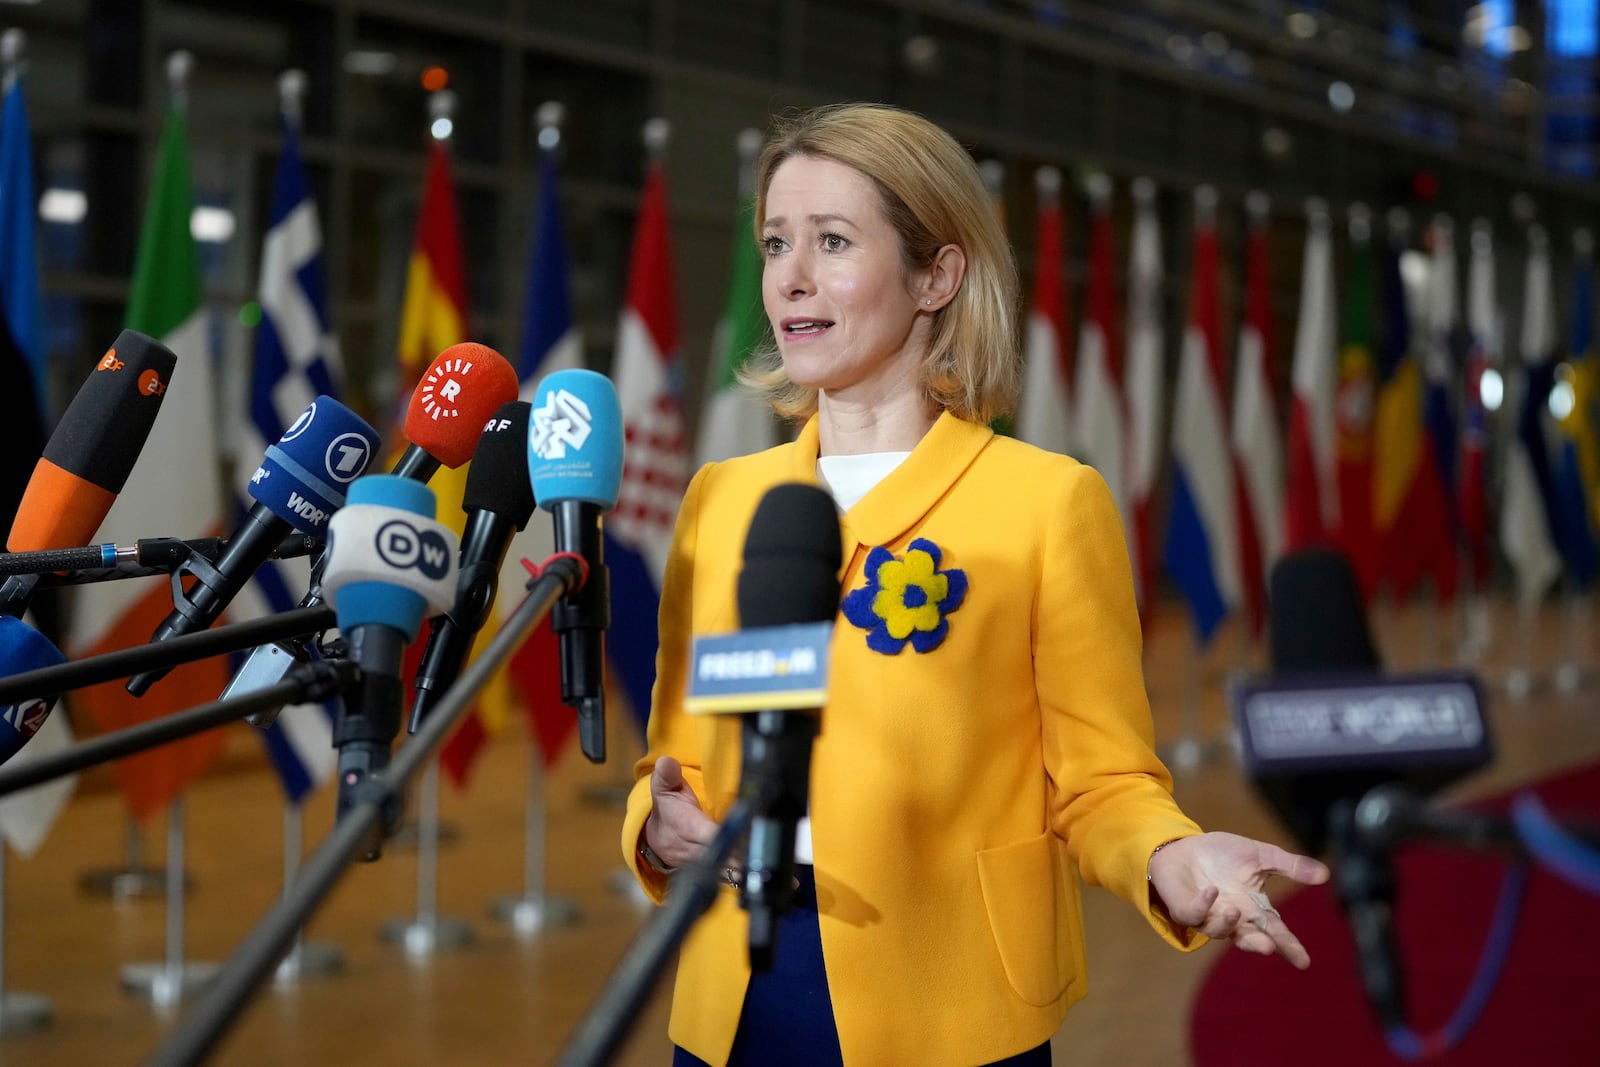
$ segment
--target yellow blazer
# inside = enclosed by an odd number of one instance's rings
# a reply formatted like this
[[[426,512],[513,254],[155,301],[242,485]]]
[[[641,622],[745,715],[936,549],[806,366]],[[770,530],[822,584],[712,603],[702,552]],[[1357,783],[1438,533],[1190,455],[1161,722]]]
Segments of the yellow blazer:
[[[944,414],[901,465],[841,518],[845,595],[870,583],[869,551],[881,545],[902,559],[917,538],[937,545],[939,571],[962,571],[968,587],[936,648],[874,651],[867,630],[840,614],[832,638],[828,697],[813,754],[810,805],[822,946],[844,1063],[866,1067],[899,1063],[969,1067],[1015,1054],[1049,1039],[1087,988],[1078,877],[1129,900],[1175,947],[1194,948],[1204,940],[1151,908],[1145,868],[1156,846],[1200,831],[1170,797],[1171,778],[1156,755],[1141,662],[1141,634],[1122,526],[1104,480],[1092,469]],[[739,782],[739,721],[735,716],[688,716],[681,710],[692,636],[737,630],[736,578],[757,501],[776,483],[815,480],[819,430],[813,417],[794,443],[700,469],[682,501],[662,594],[658,672],[646,755],[638,764],[622,835],[622,853],[657,901],[667,883],[635,858],[639,835],[650,810],[649,774],[659,755],[675,755],[705,809],[717,818],[732,804]],[[746,916],[727,889],[689,937],[681,954],[669,1031],[673,1041],[714,1066],[725,1063],[734,1038],[748,977]]]

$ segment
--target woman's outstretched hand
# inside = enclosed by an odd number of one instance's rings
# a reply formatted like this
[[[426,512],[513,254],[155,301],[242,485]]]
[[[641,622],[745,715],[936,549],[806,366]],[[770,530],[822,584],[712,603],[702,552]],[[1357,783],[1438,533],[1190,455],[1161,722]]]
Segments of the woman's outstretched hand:
[[[1215,939],[1230,939],[1242,950],[1264,955],[1279,954],[1300,970],[1309,966],[1310,955],[1284,922],[1263,890],[1269,879],[1276,875],[1310,886],[1328,881],[1329,867],[1313,858],[1289,852],[1277,846],[1229,833],[1213,832],[1169,842],[1152,856],[1149,867],[1151,885],[1172,918]]]
[[[698,858],[717,833],[718,824],[705,814],[696,795],[684,779],[680,762],[669,756],[663,756],[655,763],[650,782],[653,810],[644,827],[645,841],[664,862],[676,868],[687,865]]]

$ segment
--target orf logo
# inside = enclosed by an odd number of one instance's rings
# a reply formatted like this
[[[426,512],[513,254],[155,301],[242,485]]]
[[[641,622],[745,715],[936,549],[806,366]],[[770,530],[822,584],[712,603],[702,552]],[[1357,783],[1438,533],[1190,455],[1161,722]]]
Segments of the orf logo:
[[[164,393],[167,388],[166,383],[162,382],[157,371],[148,368],[141,373],[139,380],[139,390],[141,394],[149,396],[158,396]]]
[[[124,368],[125,362],[118,359],[114,349],[110,349],[96,366],[96,371],[117,371]]]
[[[364,472],[370,460],[371,446],[365,437],[355,432],[347,432],[334,439],[329,445],[325,453],[325,471],[331,479],[340,483],[348,483]]]
[[[563,389],[547,394],[545,406],[534,408],[531,415],[532,423],[529,440],[529,448],[539,459],[547,461],[565,458],[568,446],[580,451],[592,431],[591,410],[579,397]]]
[[[430,369],[420,388],[423,410],[434,420],[457,417],[460,413],[458,399],[464,387],[463,383],[470,376],[474,363],[469,360],[457,358],[440,362]]]
[[[386,523],[377,531],[375,546],[380,557],[389,565],[400,570],[415,568],[429,579],[442,579],[449,571],[449,547],[443,537],[434,530],[419,530],[404,520],[396,519]]]

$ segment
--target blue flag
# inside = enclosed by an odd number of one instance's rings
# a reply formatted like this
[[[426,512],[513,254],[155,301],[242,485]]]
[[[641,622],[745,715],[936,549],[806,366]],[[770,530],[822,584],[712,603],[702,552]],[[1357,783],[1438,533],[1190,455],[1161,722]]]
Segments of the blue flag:
[[[240,450],[239,507],[247,509],[251,501],[243,488],[256,458],[264,453],[267,445],[276,442],[319,394],[338,396],[339,356],[329,325],[322,240],[294,125],[286,122],[283,150],[276,174],[269,227],[264,240],[260,284],[261,323],[258,330],[250,397],[250,415]],[[334,704],[287,707],[261,735],[291,803],[297,803],[334,773],[336,760],[332,740]],[[255,574],[250,587],[266,611],[275,613],[295,609],[309,583],[304,561],[270,561]]]
[[[1593,354],[1595,275],[1591,250],[1581,250],[1573,268],[1573,322],[1565,380],[1568,403],[1557,414],[1560,432],[1554,482],[1557,545],[1578,588],[1589,589],[1600,570],[1600,548],[1597,544],[1592,479],[1600,473],[1595,460],[1600,459],[1597,419],[1595,369]]]
[[[0,120],[0,374],[12,388],[12,397],[27,397],[27,401],[10,405],[0,433],[0,451],[6,458],[0,478],[0,544],[9,533],[10,526],[45,441],[45,427],[52,422],[46,401],[38,271],[35,248],[35,218],[31,142],[21,77],[5,93]]]

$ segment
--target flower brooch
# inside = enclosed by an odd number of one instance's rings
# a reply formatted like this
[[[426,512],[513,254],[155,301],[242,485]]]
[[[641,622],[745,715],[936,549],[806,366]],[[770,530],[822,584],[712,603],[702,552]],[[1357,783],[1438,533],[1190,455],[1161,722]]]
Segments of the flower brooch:
[[[865,572],[868,584],[847,594],[841,606],[845,617],[854,625],[867,631],[867,645],[874,651],[888,655],[898,654],[908,642],[917,653],[927,653],[942,643],[949,630],[948,615],[961,605],[969,585],[965,573],[958,569],[939,570],[943,552],[930,540],[919,538],[912,541],[903,557],[897,557],[884,546],[873,547],[867,557]]]

